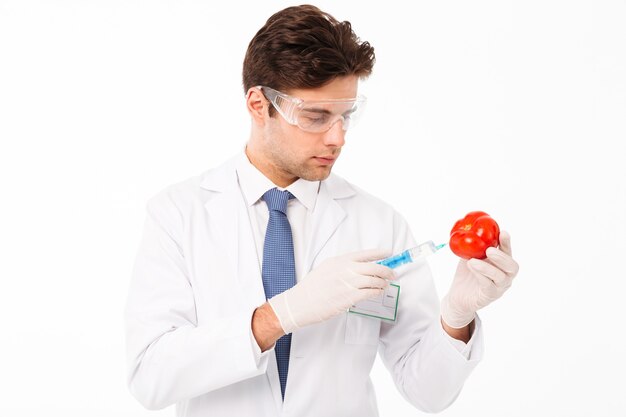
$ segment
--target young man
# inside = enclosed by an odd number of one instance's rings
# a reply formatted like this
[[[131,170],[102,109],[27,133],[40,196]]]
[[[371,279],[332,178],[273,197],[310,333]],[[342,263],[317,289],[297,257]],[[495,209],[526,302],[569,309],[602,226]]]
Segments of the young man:
[[[378,416],[375,394],[369,374],[378,351],[401,393],[415,407],[432,413],[451,405],[482,354],[481,326],[475,312],[503,294],[519,269],[511,257],[509,236],[502,233],[500,249],[491,248],[486,261],[461,261],[451,288],[440,304],[426,263],[403,269],[402,274],[372,262],[416,245],[404,219],[390,206],[330,172],[344,145],[346,131],[358,116],[365,100],[357,95],[358,80],[370,75],[374,61],[373,47],[357,39],[348,22],[341,22],[312,6],[290,7],[273,15],[251,41],[244,61],[243,82],[253,129],[244,151],[223,165],[163,190],[149,202],[144,235],[135,265],[126,312],[130,390],[146,408],[157,409],[176,403],[178,416]],[[346,312],[354,304],[380,295],[391,281],[402,287],[395,322]]]

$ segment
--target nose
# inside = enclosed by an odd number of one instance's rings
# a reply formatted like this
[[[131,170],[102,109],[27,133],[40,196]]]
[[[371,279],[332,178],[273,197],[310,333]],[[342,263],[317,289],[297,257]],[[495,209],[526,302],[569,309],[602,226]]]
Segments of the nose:
[[[324,142],[327,146],[331,146],[342,147],[345,143],[345,134],[346,132],[343,128],[343,124],[347,122],[342,118],[338,119],[324,135]]]

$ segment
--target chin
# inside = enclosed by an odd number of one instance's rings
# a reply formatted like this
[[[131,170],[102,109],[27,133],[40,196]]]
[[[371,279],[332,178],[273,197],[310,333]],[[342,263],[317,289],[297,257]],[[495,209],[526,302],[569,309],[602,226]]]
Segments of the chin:
[[[308,181],[322,181],[328,178],[331,173],[331,172],[330,168],[329,170],[322,172],[309,172],[305,173],[300,177]]]

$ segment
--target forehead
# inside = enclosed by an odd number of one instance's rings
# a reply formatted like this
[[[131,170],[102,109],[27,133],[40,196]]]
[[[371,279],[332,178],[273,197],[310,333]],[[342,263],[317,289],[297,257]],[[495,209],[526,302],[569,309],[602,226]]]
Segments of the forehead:
[[[344,77],[338,77],[323,86],[312,89],[292,89],[285,91],[286,93],[304,100],[309,101],[333,99],[354,98],[357,96],[358,84],[358,77],[354,76],[346,76]]]

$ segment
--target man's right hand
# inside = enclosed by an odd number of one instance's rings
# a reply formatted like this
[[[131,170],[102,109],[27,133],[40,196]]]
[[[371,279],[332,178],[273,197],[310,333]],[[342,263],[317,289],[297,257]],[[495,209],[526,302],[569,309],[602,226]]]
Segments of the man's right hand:
[[[275,296],[268,300],[277,317],[284,332],[288,334],[301,327],[326,320],[344,312],[357,302],[380,295],[388,285],[388,281],[396,278],[394,271],[388,267],[372,262],[392,255],[389,251],[375,250],[367,250],[330,258],[324,261],[316,268],[311,271],[297,284],[288,290]]]

